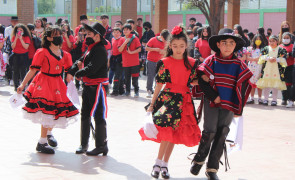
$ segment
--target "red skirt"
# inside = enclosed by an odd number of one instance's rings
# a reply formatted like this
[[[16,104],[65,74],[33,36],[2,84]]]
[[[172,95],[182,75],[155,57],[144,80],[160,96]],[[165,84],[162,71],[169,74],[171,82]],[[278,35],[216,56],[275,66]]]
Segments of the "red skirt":
[[[67,88],[62,79],[61,76],[52,77],[39,72],[30,84],[26,90],[24,94],[25,99],[28,101],[23,108],[24,112],[24,118],[31,120],[36,123],[39,123],[48,128],[55,127],[64,128],[68,125],[78,120],[77,114],[80,112],[78,110],[69,99],[66,94],[67,92]]]
[[[171,127],[162,127],[155,125],[158,131],[157,138],[158,139],[148,138],[145,134],[143,129],[142,127],[139,131],[140,136],[141,135],[142,140],[151,140],[155,142],[159,143],[162,141],[167,141],[176,144],[182,144],[186,146],[191,147],[198,145],[200,141],[201,137],[201,132],[196,119],[194,111],[194,107],[190,100],[186,98],[188,96],[184,96],[183,103],[184,103],[182,108],[181,119],[178,127],[174,129]]]

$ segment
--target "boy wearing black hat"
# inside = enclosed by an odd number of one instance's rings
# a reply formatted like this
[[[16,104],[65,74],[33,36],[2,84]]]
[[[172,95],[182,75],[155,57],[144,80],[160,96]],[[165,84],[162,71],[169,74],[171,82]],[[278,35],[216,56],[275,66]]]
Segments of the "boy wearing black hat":
[[[204,128],[202,134],[202,138],[197,152],[192,162],[192,166],[190,170],[192,174],[197,176],[209,153],[209,156],[207,164],[206,175],[210,180],[214,180],[218,179],[217,172],[219,168],[219,162],[222,155],[225,144],[226,137],[229,131],[229,126],[235,114],[236,116],[241,115],[245,104],[251,90],[251,86],[248,82],[252,75],[246,64],[239,60],[238,58],[233,54],[244,46],[245,42],[244,40],[234,35],[233,30],[229,29],[221,29],[217,35],[210,38],[209,43],[210,48],[217,53],[208,57],[197,69],[199,76],[199,85],[205,96],[204,101]]]
[[[69,83],[73,78],[74,75],[77,78],[82,78],[84,85],[82,95],[83,103],[82,101],[81,118],[81,145],[76,151],[77,154],[81,154],[86,152],[87,155],[96,155],[101,154],[106,155],[108,152],[107,142],[106,125],[107,112],[106,91],[104,86],[108,85],[107,67],[107,53],[104,45],[106,45],[106,41],[103,37],[105,32],[105,28],[99,23],[95,23],[91,26],[84,24],[84,28],[86,29],[86,44],[88,45],[88,49],[86,53],[72,66],[68,72],[67,79]],[[95,146],[96,148],[91,151],[87,151],[90,132],[90,127],[92,127],[91,120],[91,116],[94,117],[95,125]]]

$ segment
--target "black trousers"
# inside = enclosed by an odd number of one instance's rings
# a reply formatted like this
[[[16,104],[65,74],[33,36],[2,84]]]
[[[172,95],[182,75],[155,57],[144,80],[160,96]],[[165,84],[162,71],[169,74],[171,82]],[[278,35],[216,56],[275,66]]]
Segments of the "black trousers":
[[[118,55],[113,57],[115,62],[114,66],[115,73],[113,83],[114,81],[113,92],[115,93],[124,94],[124,77],[122,63],[122,55]]]
[[[13,59],[13,76],[14,86],[16,90],[19,85],[20,85],[20,80],[21,82],[24,78],[26,74],[27,64],[29,60],[28,55],[28,53],[20,54],[16,54],[15,52]]]
[[[282,99],[285,101],[290,100],[295,101],[295,65],[290,65],[292,66],[287,66],[284,73],[286,85],[287,85],[287,90],[283,90],[282,93],[282,97],[283,95]]]
[[[90,114],[95,102],[96,98],[96,93],[98,86],[85,86],[84,84],[82,95],[82,99],[81,118],[81,146],[82,144],[84,146],[88,144],[90,132],[90,126],[91,118]],[[95,127],[95,143],[96,147],[102,146],[105,145],[107,137],[106,128],[106,121],[104,118],[103,113],[104,109],[103,107],[102,98],[100,98],[99,103],[94,115]]]
[[[137,93],[138,93],[139,89],[138,83],[139,73],[139,66],[133,66],[129,67],[124,67],[124,71],[126,86],[126,93],[130,93],[131,83],[131,77],[132,79],[132,84],[134,87],[134,92]]]

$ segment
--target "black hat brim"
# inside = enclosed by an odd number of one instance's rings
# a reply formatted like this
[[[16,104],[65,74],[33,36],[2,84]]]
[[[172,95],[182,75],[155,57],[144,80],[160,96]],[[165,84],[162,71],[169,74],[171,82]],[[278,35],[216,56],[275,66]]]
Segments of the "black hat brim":
[[[220,40],[225,39],[231,38],[232,39],[236,42],[236,46],[234,50],[234,52],[235,52],[241,49],[245,46],[246,42],[241,38],[233,35],[214,35],[209,38],[209,45],[212,50],[216,52],[220,52],[220,50],[217,46],[217,42],[220,42]]]
[[[101,42],[105,45],[107,45],[107,42],[104,38],[100,33],[101,32],[99,32],[90,26],[86,24],[84,24],[84,28],[87,30],[91,31],[100,35]]]

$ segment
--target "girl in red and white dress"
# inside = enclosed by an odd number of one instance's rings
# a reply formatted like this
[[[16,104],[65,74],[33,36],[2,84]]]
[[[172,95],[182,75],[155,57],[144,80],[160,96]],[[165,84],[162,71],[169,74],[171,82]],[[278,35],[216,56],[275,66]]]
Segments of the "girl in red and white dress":
[[[61,74],[64,68],[66,72],[71,67],[72,63],[72,59],[70,54],[60,49],[62,42],[62,32],[60,28],[56,26],[54,26],[47,29],[42,40],[42,48],[37,51],[33,59],[33,61],[29,71],[21,84],[16,91],[20,94],[24,89],[26,84],[34,77],[34,78],[23,95],[27,101],[27,102],[23,108],[24,112],[24,118],[41,124],[41,137],[38,142],[36,150],[39,152],[49,154],[54,154],[55,152],[52,147],[56,147],[57,143],[51,132],[53,127],[58,128],[64,128],[68,125],[78,120],[77,114],[80,113],[67,96],[67,88],[62,79]],[[35,77],[34,76],[37,71],[40,71]]]
[[[158,178],[160,173],[165,180],[169,178],[168,168],[168,163],[175,144],[184,144],[185,146],[192,147],[198,145],[201,137],[201,133],[199,128],[194,106],[191,95],[189,86],[191,83],[195,83],[197,62],[192,58],[188,57],[187,46],[187,37],[182,27],[177,25],[171,32],[172,36],[168,42],[167,54],[166,57],[161,60],[157,63],[156,87],[153,95],[151,103],[147,110],[148,112],[152,112],[153,116],[153,121],[158,131],[157,138],[149,138],[145,133],[143,128],[139,130],[142,140],[151,140],[160,143],[160,146],[157,158],[151,174],[153,178]],[[165,85],[164,89],[161,92],[161,88]]]

